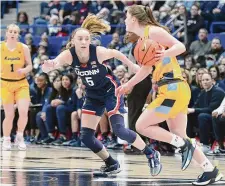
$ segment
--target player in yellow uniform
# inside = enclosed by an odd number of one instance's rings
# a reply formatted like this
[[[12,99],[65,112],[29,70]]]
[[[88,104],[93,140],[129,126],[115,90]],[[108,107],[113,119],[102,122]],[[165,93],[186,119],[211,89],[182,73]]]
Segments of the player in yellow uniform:
[[[5,118],[3,122],[3,132],[4,138],[2,146],[2,150],[10,150],[11,148],[10,135],[12,127],[15,112],[14,109],[14,104],[16,103],[18,110],[19,114],[17,135],[15,140],[15,144],[17,145],[20,150],[26,150],[26,146],[23,139],[23,135],[24,129],[27,123],[28,117],[28,112],[30,101],[29,89],[29,85],[26,78],[26,74],[32,70],[32,65],[30,53],[29,48],[25,45],[19,42],[18,43],[19,34],[20,30],[18,26],[14,24],[10,24],[7,28],[6,33],[6,41],[1,42],[0,46],[1,50],[1,74],[0,78],[1,84],[1,103],[3,107],[5,115]]]
[[[170,35],[166,28],[161,25],[155,20],[149,7],[138,5],[134,5],[129,7],[128,6],[127,17],[125,21],[126,27],[126,31],[132,31],[137,35],[144,39],[151,39],[157,42],[162,46],[166,46],[167,50],[162,47],[162,50],[156,52],[155,58],[157,62],[155,65],[155,69],[153,73],[153,80],[158,86],[158,96],[146,109],[139,118],[136,124],[136,128],[139,133],[150,138],[169,143],[181,149],[182,155],[182,170],[186,169],[192,160],[192,156],[201,166],[204,172],[193,184],[196,185],[206,185],[220,180],[223,176],[216,167],[215,168],[202,152],[196,145],[191,143],[186,134],[187,118],[188,105],[190,98],[190,90],[187,83],[182,77],[181,70],[175,56],[185,52],[185,46],[180,42]],[[116,94],[118,95],[122,94],[128,90],[149,75],[152,69],[152,66],[142,66],[135,76],[125,84],[116,89]],[[161,169],[160,162],[160,154],[152,154],[155,172]],[[158,123],[165,121],[166,119],[170,132],[158,126]]]

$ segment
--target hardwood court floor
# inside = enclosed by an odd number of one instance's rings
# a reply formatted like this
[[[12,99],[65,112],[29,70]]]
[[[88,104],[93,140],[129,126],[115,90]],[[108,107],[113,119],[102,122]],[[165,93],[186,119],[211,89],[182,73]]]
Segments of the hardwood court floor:
[[[117,175],[117,177],[103,178],[96,178],[92,176],[93,171],[97,170],[103,164],[101,160],[90,151],[85,148],[55,147],[42,146],[30,145],[27,151],[17,151],[16,149],[11,151],[1,151],[1,166],[0,185],[5,186],[15,185],[18,186],[23,186],[27,185],[32,186],[55,186],[59,185],[66,186],[146,186],[144,185],[164,186],[171,185],[169,186],[182,185],[191,185],[191,181],[197,178],[198,175],[202,173],[200,168],[194,163],[191,164],[187,170],[183,172],[180,168],[181,164],[181,158],[179,154],[172,156],[162,156],[161,158],[163,166],[163,170],[159,176],[155,177],[150,176],[146,159],[144,155],[127,155],[120,151],[110,151],[113,157],[117,158],[121,164],[122,172]],[[219,157],[217,158],[210,158],[214,164],[218,165],[222,173],[225,174],[225,157]],[[223,180],[214,185],[225,185],[225,180]]]

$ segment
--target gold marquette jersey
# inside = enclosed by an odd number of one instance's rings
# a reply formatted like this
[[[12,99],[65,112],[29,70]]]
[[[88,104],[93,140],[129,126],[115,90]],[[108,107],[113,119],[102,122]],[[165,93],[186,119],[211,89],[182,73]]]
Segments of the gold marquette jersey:
[[[166,80],[179,79],[184,80],[182,76],[181,69],[177,60],[176,57],[166,57],[161,61],[156,63],[158,64],[155,65],[155,69],[153,73],[153,82],[158,82],[161,80]],[[150,26],[146,26],[144,30],[144,38],[147,39],[149,38],[149,32]],[[167,48],[166,46],[163,47]]]
[[[155,65],[155,69],[153,73],[153,80],[154,82],[158,82],[163,79],[163,80],[178,79],[184,80],[182,76],[181,69],[177,61],[176,57],[165,57],[164,59]]]
[[[7,47],[5,42],[2,42],[1,45],[1,79],[15,80],[19,80],[24,78],[25,76],[26,75],[17,73],[17,70],[21,68],[24,68],[25,64],[24,51],[22,43],[18,42],[16,48],[12,51],[10,51]]]

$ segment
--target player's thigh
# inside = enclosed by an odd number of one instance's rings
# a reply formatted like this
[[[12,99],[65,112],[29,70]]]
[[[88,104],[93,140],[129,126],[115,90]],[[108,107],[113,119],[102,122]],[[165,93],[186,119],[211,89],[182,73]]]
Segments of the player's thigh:
[[[103,113],[104,113],[105,107],[104,103],[100,101],[88,98],[86,98],[85,102],[82,109],[81,122],[82,127],[90,128],[94,130],[96,130],[96,128],[100,120]]]
[[[14,104],[15,100],[13,89],[13,85],[15,85],[11,82],[3,81],[1,79],[1,103],[4,104]]]
[[[30,96],[29,85],[27,81],[25,81],[27,80],[23,81],[19,83],[18,84],[16,89],[15,90],[15,101],[18,102],[20,100],[28,100],[26,101],[30,102]]]
[[[108,98],[106,98],[105,103],[106,109],[108,113],[108,115],[109,119],[112,115],[117,114],[122,114],[126,113],[126,111],[124,107],[125,106],[124,103],[124,98],[125,97],[121,96],[116,97],[115,94],[112,94],[106,97]]]

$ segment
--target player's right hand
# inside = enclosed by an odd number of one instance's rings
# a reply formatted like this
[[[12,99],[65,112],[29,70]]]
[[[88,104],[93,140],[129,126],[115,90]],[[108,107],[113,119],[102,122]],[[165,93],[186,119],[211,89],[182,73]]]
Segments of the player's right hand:
[[[217,111],[213,111],[212,113],[212,117],[213,117],[217,118],[219,114]]]
[[[54,61],[52,60],[44,60],[43,65],[42,63],[42,67],[41,67],[43,72],[47,73],[53,70],[54,70]]]

